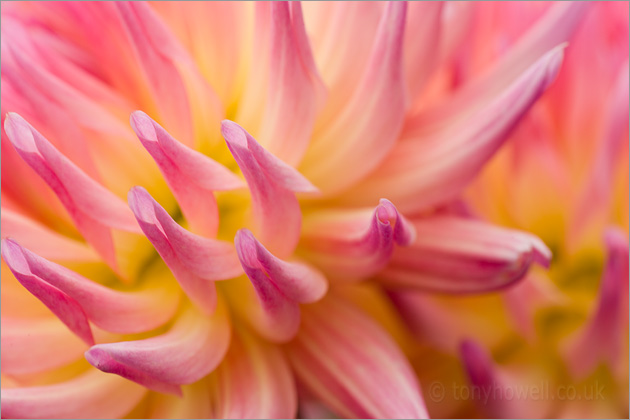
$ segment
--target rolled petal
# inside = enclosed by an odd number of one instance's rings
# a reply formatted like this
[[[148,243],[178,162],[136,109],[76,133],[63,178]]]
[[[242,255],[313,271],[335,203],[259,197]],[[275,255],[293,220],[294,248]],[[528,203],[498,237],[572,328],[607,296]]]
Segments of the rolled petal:
[[[192,147],[196,141],[209,135],[217,128],[223,114],[220,101],[215,93],[205,81],[188,53],[148,4],[139,2],[124,2],[115,4],[122,19],[122,23],[136,54],[136,58],[148,80],[150,89],[160,114],[161,119],[172,133],[185,144]]]
[[[156,391],[182,395],[179,385],[193,383],[210,373],[222,360],[229,346],[231,328],[226,306],[221,303],[211,317],[205,316],[190,308],[185,311],[167,333],[149,339],[94,345],[85,354],[86,359],[95,367],[105,372],[119,375]]]
[[[89,344],[94,343],[88,320],[108,331],[124,334],[130,334],[148,331],[166,323],[173,316],[179,301],[179,294],[163,282],[156,281],[142,290],[134,292],[119,292],[100,285],[72,271],[38,256],[12,240],[6,238],[2,243],[2,257],[20,283],[56,314],[72,331]]]
[[[34,387],[2,389],[1,409],[4,418],[120,418],[129,413],[141,400],[148,391],[143,387],[112,375],[107,375],[94,369],[90,369],[86,373],[62,383]]]
[[[228,279],[240,275],[242,271],[233,245],[227,242],[202,237],[191,233],[179,226],[161,206],[141,187],[135,187],[130,190],[128,197],[129,204],[139,223],[142,230],[154,246],[190,299],[198,305],[205,313],[212,313],[216,302],[216,289],[213,281]]]
[[[305,178],[293,168],[282,162],[262,147],[241,127],[236,123],[225,120],[222,125],[222,132],[227,144],[243,173],[251,191],[253,203],[254,221],[255,226],[254,231],[266,248],[281,258],[290,255],[298,242],[301,223],[301,212],[294,192],[317,192],[316,188]]]
[[[131,124],[141,142],[155,160],[176,198],[193,232],[209,237],[216,236],[219,221],[217,204],[213,192],[238,188],[246,186],[239,178],[222,165],[208,157],[184,145],[176,140],[146,114],[140,111],[135,111],[131,117]]]
[[[339,192],[361,179],[378,165],[394,145],[401,131],[407,105],[403,60],[403,35],[405,30],[406,2],[394,2],[388,4],[380,22],[378,31],[371,55],[360,84],[347,105],[333,122],[324,126],[318,133],[300,168],[307,178],[313,181],[324,194]]]
[[[624,357],[622,353],[622,347],[627,340],[627,334],[623,334],[625,322],[627,333],[628,289],[629,263],[628,258],[629,249],[627,232],[615,228],[611,228],[606,232],[605,239],[608,257],[601,281],[598,300],[588,323],[565,343],[566,360],[571,373],[578,378],[582,378],[590,373],[601,363],[607,363],[613,366],[620,362],[620,356]]]
[[[283,352],[276,345],[270,344],[243,330],[239,330],[234,336],[227,354],[223,361],[210,378],[212,385],[210,389],[210,397],[212,402],[213,414],[212,418],[295,418],[297,406],[296,391],[292,373]]]
[[[271,7],[271,47],[269,65],[268,94],[260,133],[257,137],[262,145],[272,154],[288,164],[295,166],[299,163],[309,144],[316,115],[323,104],[325,89],[315,67],[304,25],[300,2],[272,2]],[[291,118],[285,117],[291,114]]]
[[[327,282],[324,276],[314,269],[304,264],[284,262],[271,254],[254,237],[251,232],[245,229],[241,229],[236,233],[235,242],[240,261],[258,296],[259,305],[248,305],[247,313],[250,320],[256,327],[259,332],[269,340],[282,342],[290,340],[296,334],[300,321],[300,310],[299,303],[311,303],[323,297],[327,290]]]
[[[363,313],[344,302],[331,297],[327,298],[313,305],[305,306],[300,332],[287,348],[287,354],[297,376],[310,392],[319,398],[337,414],[350,418],[426,418],[427,414],[415,374],[402,353],[384,330]]]
[[[44,371],[59,367],[81,358],[88,346],[71,332],[58,320],[54,318],[40,318],[30,319],[10,318],[3,315],[1,333],[2,346],[1,359],[3,374],[18,375]]]
[[[103,257],[112,267],[116,267],[115,254],[110,228],[134,232],[139,232],[138,226],[129,210],[119,198],[89,177],[51,145],[41,134],[17,114],[9,113],[5,119],[4,126],[9,138],[20,155],[54,191],[69,213],[80,231],[86,239]]]
[[[85,244],[57,233],[41,224],[33,220],[7,208],[3,208],[1,216],[1,228],[3,238],[14,238],[39,255],[45,258],[53,260],[62,261],[92,262],[100,260],[99,256],[90,248]]]
[[[431,132],[420,135],[406,133],[404,141],[399,142],[381,166],[371,175],[341,198],[341,202],[365,203],[381,191],[387,191],[390,199],[394,201],[402,212],[417,212],[428,207],[443,203],[455,197],[472,179],[503,143],[513,128],[553,80],[562,61],[563,51],[561,46],[545,54],[506,88],[486,103],[470,102],[466,111],[462,111],[459,119]]]
[[[388,266],[378,276],[384,284],[416,288],[447,293],[472,293],[485,292],[508,286],[523,277],[534,262],[548,267],[551,257],[551,252],[539,238],[528,233],[498,227],[480,221],[449,216],[437,216],[412,221],[417,233],[417,239],[410,247],[396,249]]]
[[[314,213],[305,219],[300,254],[324,271],[328,277],[340,280],[356,280],[371,276],[386,266],[396,245],[405,246],[412,244],[416,236],[414,228],[389,200],[381,199],[380,203],[372,213],[368,211],[343,211]]]

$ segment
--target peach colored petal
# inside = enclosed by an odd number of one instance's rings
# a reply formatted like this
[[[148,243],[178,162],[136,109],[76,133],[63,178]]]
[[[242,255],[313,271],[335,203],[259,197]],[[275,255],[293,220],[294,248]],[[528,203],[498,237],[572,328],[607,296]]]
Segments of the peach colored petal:
[[[95,369],[91,369],[85,373],[68,381],[50,385],[20,388],[10,388],[2,390],[1,408],[3,417],[10,418],[116,418],[124,416],[136,406],[147,392],[145,388],[113,375],[107,375]]]
[[[352,185],[373,170],[393,147],[401,131],[407,105],[407,101],[403,70],[403,37],[405,25],[406,3],[402,2],[388,3],[380,23],[369,61],[361,78],[360,84],[353,96],[334,121],[327,125],[318,132],[300,167],[300,171],[326,194],[339,192]]]

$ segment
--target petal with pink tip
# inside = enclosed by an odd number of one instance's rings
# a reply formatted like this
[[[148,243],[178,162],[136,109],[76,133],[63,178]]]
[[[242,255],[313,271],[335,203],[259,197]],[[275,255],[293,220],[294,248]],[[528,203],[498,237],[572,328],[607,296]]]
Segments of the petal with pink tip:
[[[393,286],[409,287],[448,293],[467,293],[484,292],[508,286],[523,277],[534,262],[548,267],[552,254],[540,239],[528,233],[498,227],[480,221],[449,216],[435,216],[413,221],[418,237],[410,247],[396,249],[390,263],[378,276],[382,283]]]
[[[381,199],[379,204],[373,212],[365,211],[338,211],[314,213],[305,219],[299,253],[324,271],[329,278],[337,280],[356,280],[371,276],[386,266],[396,245],[407,246],[413,243],[416,235],[413,227],[389,200]]]
[[[139,223],[141,228],[172,272],[188,296],[206,313],[212,313],[216,300],[215,280],[223,280],[238,276],[242,271],[233,245],[227,242],[202,237],[191,233],[179,226],[161,206],[141,187],[135,187],[130,190],[128,197],[129,204]]]
[[[2,256],[15,276],[21,284],[43,303],[73,332],[86,343],[90,345],[94,344],[94,340],[87,316],[83,308],[78,302],[63,291],[43,280],[32,272],[30,263],[21,247],[12,240],[2,240]]]
[[[339,199],[343,202],[364,203],[375,198],[379,191],[387,191],[389,198],[396,202],[402,212],[416,212],[452,199],[467,185],[504,142],[514,127],[555,78],[563,57],[563,47],[558,47],[543,56],[506,89],[498,94],[488,103],[480,104],[474,101],[468,103],[469,107],[455,122],[421,135],[405,133],[403,141],[399,142],[381,166],[371,175]]]
[[[302,17],[300,2],[272,2],[271,7],[271,49],[270,53],[268,91],[264,115],[259,133],[257,137],[267,150],[283,161],[294,166],[300,161],[309,144],[316,115],[324,100],[325,88],[317,73],[306,34]],[[285,118],[290,114],[292,118]]]
[[[407,4],[403,2],[388,3],[382,17],[369,62],[362,77],[362,81],[347,105],[333,121],[318,132],[300,167],[301,172],[326,194],[340,192],[360,180],[378,165],[394,145],[401,131],[407,106],[407,102],[403,62],[403,39]]]
[[[141,142],[155,160],[176,198],[193,231],[208,237],[214,237],[217,231],[218,223],[218,210],[213,191],[217,191],[235,189],[244,186],[243,182],[225,167],[208,157],[184,145],[176,140],[146,114],[140,111],[135,111],[131,117],[131,124]]]
[[[424,418],[428,416],[414,372],[402,353],[388,334],[363,313],[343,301],[328,297],[321,301],[303,308],[303,319],[299,334],[287,347],[287,355],[299,380],[316,396],[338,414],[350,418]]]
[[[263,244],[272,252],[282,258],[290,255],[298,242],[301,223],[301,212],[294,192],[317,192],[316,188],[296,170],[275,157],[261,146],[244,129],[234,122],[225,120],[222,124],[222,132],[227,144],[243,173],[251,191],[253,203],[255,231]]]
[[[116,376],[103,374],[95,369],[91,370],[65,382],[49,385],[31,387],[2,389],[1,409],[3,417],[11,418],[118,418],[126,415],[139,403],[146,393],[145,388]]]
[[[21,117],[17,114],[9,113],[5,119],[5,130],[17,151],[27,164],[32,167],[53,190],[66,208],[84,236],[103,256],[112,267],[116,266],[113,244],[110,228],[120,229],[132,232],[140,231],[131,213],[121,200],[108,190],[90,178],[52,146],[44,137]]]
[[[36,318],[32,319],[12,318],[3,315],[1,322],[2,350],[0,354],[3,374],[15,375],[26,374],[44,371],[63,366],[81,358],[88,346],[71,332],[56,318]]]
[[[2,244],[2,254],[3,258],[20,283],[44,303],[74,332],[87,342],[92,343],[91,331],[87,320],[108,331],[125,334],[140,333],[156,328],[169,320],[176,310],[179,302],[179,296],[176,291],[168,287],[164,282],[156,281],[142,289],[134,292],[122,292],[113,290],[96,283],[66,268],[46,260],[42,258],[9,239],[3,239]]]
[[[274,256],[261,245],[248,230],[242,229],[237,232],[235,239],[235,244],[240,261],[247,276],[251,282],[258,298],[258,303],[247,305],[246,315],[261,335],[272,341],[281,342],[287,341],[294,337],[299,327],[300,317],[300,308],[299,303],[309,303],[320,299],[325,293],[327,289],[327,283],[322,274],[308,266],[300,263],[287,263]]]
[[[122,2],[115,4],[122,19],[123,25],[136,53],[136,57],[148,80],[162,120],[170,131],[186,145],[193,146],[203,135],[208,136],[216,129],[223,114],[219,99],[200,73],[188,53],[148,4],[140,2]]]
[[[297,397],[292,375],[289,365],[279,347],[268,343],[243,330],[239,330],[234,336],[225,358],[211,377],[212,385],[210,392],[213,410],[213,418],[295,418],[297,407]]]
[[[587,324],[566,342],[564,350],[568,366],[572,374],[581,379],[597,367],[598,363],[605,362],[613,366],[619,363],[622,347],[627,337],[622,334],[623,324],[627,323],[628,301],[629,252],[628,233],[618,228],[609,228],[605,235],[605,241],[608,254],[606,265],[601,280],[598,301]]]
[[[6,238],[10,237],[15,239],[42,257],[53,260],[64,261],[71,261],[92,262],[100,260],[98,255],[90,248],[85,244],[64,236],[55,232],[33,220],[7,208],[3,208],[1,215],[1,224],[2,236]]]
[[[105,372],[116,374],[159,392],[182,394],[178,385],[194,383],[215,369],[223,358],[229,346],[231,329],[226,306],[221,302],[211,317],[204,316],[190,307],[179,318],[167,333],[143,340],[103,344],[98,344],[89,349],[85,354],[86,359],[95,367]]]

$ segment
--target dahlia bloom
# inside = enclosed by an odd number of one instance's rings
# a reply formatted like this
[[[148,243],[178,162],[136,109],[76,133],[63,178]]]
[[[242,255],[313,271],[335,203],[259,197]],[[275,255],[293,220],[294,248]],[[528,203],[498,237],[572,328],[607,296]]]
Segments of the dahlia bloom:
[[[512,418],[516,417],[619,418],[628,417],[628,127],[629,98],[628,42],[629,36],[628,3],[603,3],[591,4],[581,25],[569,42],[564,63],[556,81],[521,122],[506,146],[485,168],[466,195],[475,216],[507,227],[523,229],[536,234],[554,251],[549,270],[533,270],[519,283],[500,294],[470,300],[436,299],[408,294],[400,297],[399,302],[420,340],[432,342],[442,350],[438,360],[461,357],[461,370],[442,381],[489,393],[457,401],[459,412],[471,416]],[[524,29],[517,23],[536,19],[536,8],[492,4],[479,15],[486,17],[478,25],[504,34],[508,45]],[[487,43],[485,51],[477,50],[464,66],[470,78],[506,45]],[[436,326],[442,333],[429,330],[426,326],[437,314],[447,312],[449,317]]]
[[[386,290],[452,293],[482,293],[512,285],[535,263],[547,265],[552,254],[537,236],[466,217],[458,197],[556,77],[568,41],[587,8],[581,3],[554,4],[527,27],[516,42],[475,78],[462,77],[461,67],[480,5],[472,3],[269,3],[17,2],[2,5],[2,417],[180,417],[237,418],[318,416],[426,418],[427,414],[418,379],[409,359],[413,346]],[[500,33],[488,33],[489,39],[500,42]]]

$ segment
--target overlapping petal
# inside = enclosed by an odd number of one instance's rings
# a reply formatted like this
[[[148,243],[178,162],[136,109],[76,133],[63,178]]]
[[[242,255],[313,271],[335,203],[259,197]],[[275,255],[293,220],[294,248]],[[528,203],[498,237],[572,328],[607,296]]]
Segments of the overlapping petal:
[[[143,232],[152,243],[187,295],[194,302],[206,313],[212,313],[216,302],[216,293],[214,281],[228,279],[236,276],[242,272],[235,250],[232,244],[214,239],[205,238],[189,232],[177,224],[165,210],[141,187],[134,187],[129,193],[128,197],[130,206],[138,221]]]
[[[131,117],[131,124],[140,140],[159,166],[191,227],[192,231],[211,238],[216,235],[219,222],[217,204],[213,192],[241,188],[245,184],[225,167],[208,157],[180,143],[167,133],[162,127],[141,111],[135,111]]]
[[[297,171],[274,156],[257,143],[253,137],[237,124],[227,120],[222,123],[222,133],[248,184],[251,192],[253,204],[254,231],[266,248],[281,258],[290,255],[298,242],[301,223],[301,213],[298,201],[295,196],[295,192],[305,192],[312,193],[317,191],[315,187]]]
[[[20,155],[52,189],[70,214],[79,229],[86,239],[103,257],[112,267],[116,267],[116,262],[113,241],[110,228],[120,229],[132,232],[139,231],[131,213],[122,200],[89,177],[51,145],[43,136],[22,118],[15,114],[9,114],[5,119],[5,130],[14,146]]]
[[[20,283],[40,300],[64,322],[72,331],[89,344],[93,345],[94,341],[88,320],[108,331],[125,334],[149,331],[167,322],[175,312],[179,301],[178,293],[168,288],[164,282],[155,282],[144,289],[131,292],[123,292],[110,289],[94,282],[66,268],[46,260],[21,246],[13,240],[5,239],[2,243],[2,257]]]
[[[300,303],[311,303],[323,297],[327,290],[328,285],[325,277],[319,272],[308,265],[297,262],[285,262],[271,254],[247,229],[241,229],[235,237],[235,246],[245,273],[254,287],[258,301],[247,305],[246,315],[262,336],[273,341],[288,341],[295,335],[299,327],[300,319]]]
[[[345,302],[328,297],[316,304],[304,308],[302,325],[296,339],[287,347],[287,353],[298,379],[314,394],[338,414],[350,418],[426,418],[427,414],[416,378],[402,353],[384,330],[364,314]]]

